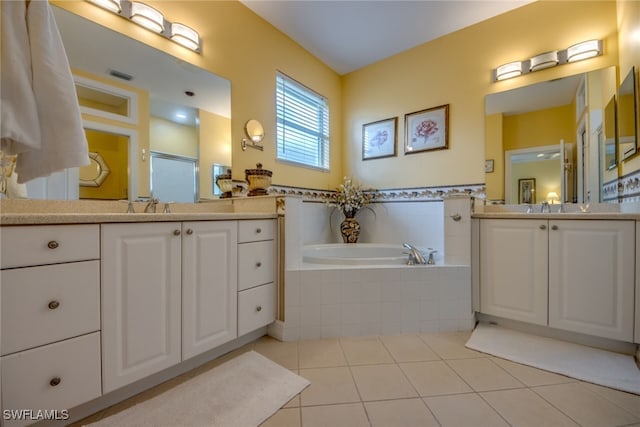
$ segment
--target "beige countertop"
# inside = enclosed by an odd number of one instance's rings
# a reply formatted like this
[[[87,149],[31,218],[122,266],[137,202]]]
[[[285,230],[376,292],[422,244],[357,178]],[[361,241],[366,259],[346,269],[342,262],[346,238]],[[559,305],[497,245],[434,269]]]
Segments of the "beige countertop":
[[[157,213],[153,214],[139,213],[26,213],[18,213],[4,214],[0,215],[0,225],[33,225],[58,224],[115,223],[146,222],[191,221],[220,220],[272,219],[277,218],[275,213],[267,213],[203,212],[187,213],[184,212],[180,213]]]
[[[603,212],[589,212],[583,213],[579,212],[563,213],[536,213],[508,212],[505,211],[501,212],[485,212],[472,214],[472,218],[487,219],[542,219],[561,220],[565,219],[580,220],[640,220],[640,213]]]

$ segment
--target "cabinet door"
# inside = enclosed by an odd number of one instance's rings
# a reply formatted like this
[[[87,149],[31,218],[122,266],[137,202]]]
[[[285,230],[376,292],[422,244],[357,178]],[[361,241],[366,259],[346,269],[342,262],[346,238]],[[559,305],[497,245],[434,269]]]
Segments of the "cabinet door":
[[[570,220],[550,220],[549,243],[549,326],[629,342],[633,340],[634,304],[635,225],[633,221]]]
[[[205,221],[203,222],[187,222],[183,224],[182,259],[182,358],[186,359],[218,346],[237,337],[237,221]]]
[[[636,277],[635,304],[635,336],[634,343],[640,343],[640,221],[636,221],[636,235],[635,258]]]
[[[178,363],[181,359],[180,343],[181,261],[181,236],[180,223],[107,224],[102,226],[102,288],[101,292],[102,316],[103,387],[106,393]]]
[[[481,312],[506,318],[543,325],[547,325],[547,253],[548,233],[546,220],[538,220],[482,219],[480,223],[480,302]]]

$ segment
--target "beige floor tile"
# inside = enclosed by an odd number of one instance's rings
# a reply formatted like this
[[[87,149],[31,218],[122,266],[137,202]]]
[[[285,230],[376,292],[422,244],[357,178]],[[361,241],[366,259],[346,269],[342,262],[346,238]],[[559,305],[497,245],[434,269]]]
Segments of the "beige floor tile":
[[[353,374],[358,390],[363,401],[409,398],[418,396],[415,390],[402,371],[396,364],[392,365],[384,365],[354,366],[350,368]]]
[[[473,390],[443,361],[431,361],[429,362],[401,363],[400,366],[409,380],[421,396],[431,396],[472,392]]]
[[[564,414],[529,389],[512,389],[510,390],[504,390],[480,393],[483,398],[512,426],[525,427],[538,427],[542,426],[565,427],[580,427]]]
[[[392,400],[373,402],[365,402],[364,406],[369,417],[372,427],[429,427],[431,426],[438,427],[439,425],[425,404],[421,399],[402,399],[400,400]]]
[[[300,402],[301,404],[300,393],[293,398],[286,404],[282,407],[285,408],[296,408],[301,406]]]
[[[491,358],[492,361],[504,369],[510,374],[526,385],[531,387],[535,386],[559,384],[564,383],[575,382],[575,379],[525,365],[498,358]]]
[[[339,403],[345,403],[360,402],[360,397],[350,371],[348,367],[336,367],[334,368],[326,368],[304,369],[300,370],[300,375],[311,382],[310,386],[305,389],[301,395],[301,406],[323,405]]]
[[[334,405],[322,406],[302,407],[302,423],[304,427],[369,427],[367,416],[362,403]]]
[[[299,364],[299,368],[310,368],[327,367],[346,366],[347,364],[340,342],[336,339],[321,340],[301,341],[298,344]]]
[[[598,427],[619,426],[640,422],[640,418],[630,413],[591,390],[580,383],[570,383],[566,384],[543,386],[532,388],[532,390],[584,427]]]
[[[301,416],[299,408],[290,408],[286,409],[281,409],[268,419],[259,426],[263,427],[301,427]]]
[[[468,339],[468,335],[455,332],[450,333],[437,333],[421,334],[420,336],[433,351],[439,356],[444,359],[457,359],[470,358],[489,357],[489,355],[473,350],[469,349],[464,346]]]
[[[509,427],[506,421],[480,397],[476,394],[461,394],[463,395],[442,396],[426,398],[424,400],[442,427]]]
[[[270,337],[263,337],[255,343],[254,350],[273,361],[288,369],[298,369],[298,342],[282,342]]]
[[[380,340],[376,337],[355,337],[353,338],[345,338],[341,339],[341,344],[346,358],[349,365],[369,365],[395,363],[390,354]]]
[[[522,383],[494,363],[488,358],[479,358],[477,359],[466,359],[448,360],[446,363],[468,384],[476,391],[485,391],[525,387]]]
[[[640,395],[625,392],[589,383],[580,383],[584,386],[605,398],[615,404],[623,408],[638,417],[640,417]]]
[[[441,358],[429,348],[422,339],[416,335],[395,335],[391,336],[385,336],[379,337],[396,362],[412,362],[438,360]]]

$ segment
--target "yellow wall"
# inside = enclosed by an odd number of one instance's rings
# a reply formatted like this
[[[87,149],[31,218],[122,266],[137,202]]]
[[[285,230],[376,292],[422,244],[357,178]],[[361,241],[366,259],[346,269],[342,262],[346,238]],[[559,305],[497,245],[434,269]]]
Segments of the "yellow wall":
[[[565,106],[536,111],[524,114],[505,116],[503,119],[503,147],[505,151],[540,146],[555,145],[559,144],[562,138],[566,142],[576,142],[575,121],[575,109],[573,103]]]
[[[212,167],[214,163],[228,166],[232,165],[232,155],[230,146],[221,142],[230,140],[230,119],[206,111],[200,110],[199,115],[200,122],[199,133],[200,146],[199,159],[199,187],[201,199],[209,199],[213,198],[213,190]]]
[[[484,99],[486,95],[551,79],[617,64],[616,3],[608,1],[587,1],[581,2],[539,1],[417,47],[347,75],[343,79],[343,131],[345,172],[374,187],[383,188],[484,183],[485,135]],[[604,39],[605,51],[603,56],[586,61],[568,64],[497,83],[491,81],[491,72],[496,66],[554,49],[563,49],[575,43],[593,38]],[[443,104],[450,104],[450,124],[449,149],[404,156],[404,114]],[[360,157],[361,124],[395,116],[399,117],[399,153],[397,157],[361,162]]]
[[[158,117],[152,116],[150,119],[150,149],[162,153],[194,158],[198,158],[198,132],[195,126],[189,126],[183,125]]]
[[[128,137],[89,129],[85,131],[90,152],[96,152],[100,154],[110,171],[102,184],[98,187],[88,187],[80,186],[79,191],[79,198],[84,199],[127,199],[128,195]]]

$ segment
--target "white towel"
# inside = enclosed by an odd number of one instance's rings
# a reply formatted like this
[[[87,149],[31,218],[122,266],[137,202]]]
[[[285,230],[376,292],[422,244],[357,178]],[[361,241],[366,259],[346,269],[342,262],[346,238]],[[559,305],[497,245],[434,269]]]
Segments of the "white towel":
[[[2,150],[8,154],[19,154],[16,167],[18,182],[22,183],[70,167],[89,165],[88,150],[74,84],[67,57],[50,6],[46,0],[32,0],[28,2],[22,1],[2,2],[2,128],[1,132]]]

